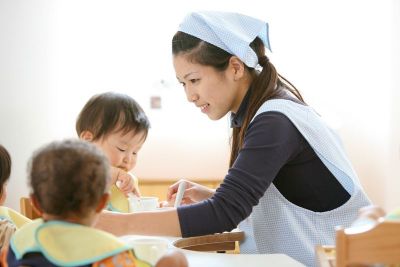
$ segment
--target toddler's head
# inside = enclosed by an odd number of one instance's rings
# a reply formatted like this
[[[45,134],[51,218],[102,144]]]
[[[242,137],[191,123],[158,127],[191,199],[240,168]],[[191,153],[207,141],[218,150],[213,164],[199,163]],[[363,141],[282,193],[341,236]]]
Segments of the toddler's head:
[[[85,105],[79,115],[76,124],[76,130],[79,137],[84,140],[92,142],[104,151],[109,158],[111,166],[120,168],[126,171],[133,169],[136,164],[137,154],[141,148],[146,138],[150,124],[148,119],[143,110],[133,98],[127,95],[111,92],[94,95]]]
[[[93,145],[87,142],[76,140],[66,140],[53,142],[38,150],[33,156],[30,162],[29,169],[29,180],[32,192],[31,196],[33,203],[42,214],[44,219],[53,219],[70,221],[75,218],[78,222],[81,219],[91,224],[96,214],[102,210],[108,197],[107,193],[110,181],[110,170],[109,163],[104,153]]]
[[[7,182],[10,176],[11,170],[11,158],[7,150],[1,145],[0,146],[0,204],[1,206],[4,202],[6,198],[6,188]]]

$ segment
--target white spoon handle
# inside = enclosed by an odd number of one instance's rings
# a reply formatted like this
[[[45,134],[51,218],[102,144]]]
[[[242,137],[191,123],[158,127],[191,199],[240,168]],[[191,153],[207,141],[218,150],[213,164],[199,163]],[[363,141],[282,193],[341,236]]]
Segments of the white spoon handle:
[[[174,206],[175,208],[180,206],[182,198],[183,198],[183,195],[186,188],[186,184],[185,182],[181,182],[178,187],[178,188],[175,201]]]

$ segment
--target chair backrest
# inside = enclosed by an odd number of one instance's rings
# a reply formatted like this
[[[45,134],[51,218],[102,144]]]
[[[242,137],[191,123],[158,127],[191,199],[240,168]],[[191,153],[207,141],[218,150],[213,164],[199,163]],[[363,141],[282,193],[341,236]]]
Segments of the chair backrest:
[[[223,232],[225,233],[207,235],[194,237],[182,238],[177,240],[172,244],[176,247],[180,248],[194,251],[221,252],[226,252],[230,251],[238,253],[238,243],[244,239],[244,233],[241,231],[233,231],[231,232]]]
[[[20,212],[25,216],[30,219],[34,219],[42,217],[36,212],[37,211],[33,208],[30,198],[26,197],[21,197],[20,200]]]
[[[400,264],[400,220],[392,221],[381,221],[374,225],[368,226],[348,228],[347,229],[341,228],[336,229],[336,267],[343,267],[355,264],[375,264],[375,263],[392,265],[391,264]]]

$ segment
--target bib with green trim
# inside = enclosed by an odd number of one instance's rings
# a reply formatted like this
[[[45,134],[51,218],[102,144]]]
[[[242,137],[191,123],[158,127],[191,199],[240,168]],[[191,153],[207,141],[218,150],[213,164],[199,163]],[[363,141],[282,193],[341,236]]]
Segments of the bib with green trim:
[[[33,252],[38,252],[43,254],[45,258],[54,264],[60,266],[78,266],[85,265],[101,261],[112,256],[131,250],[129,246],[114,236],[106,232],[82,225],[60,221],[53,221],[45,222],[41,219],[37,219],[16,232],[10,242],[13,251],[17,260],[21,260],[26,253]],[[150,267],[151,265],[145,262],[139,260],[134,257],[135,262],[134,266],[143,267]]]
[[[119,189],[115,184],[111,186],[110,193],[110,198],[109,202],[107,206],[107,209],[111,211],[115,211],[123,213],[127,213],[131,212],[128,198],[124,195],[120,189]],[[130,174],[132,178],[136,188],[139,188],[138,182],[138,178],[137,177],[130,173],[128,174]]]
[[[391,220],[400,220],[400,208],[398,208],[394,210],[387,214],[386,219]]]
[[[129,200],[128,199],[116,185],[112,185],[110,191],[110,199],[108,204],[107,207],[108,210],[126,213],[130,212]]]
[[[6,219],[13,223],[16,227],[18,229],[22,227],[24,225],[30,222],[31,222],[31,220],[14,210],[7,207],[1,206],[0,207],[0,218]]]

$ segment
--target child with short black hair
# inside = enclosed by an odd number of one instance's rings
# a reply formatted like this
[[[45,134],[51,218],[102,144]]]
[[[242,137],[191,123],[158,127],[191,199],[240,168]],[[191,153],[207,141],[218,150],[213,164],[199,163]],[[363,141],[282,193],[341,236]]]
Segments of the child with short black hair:
[[[34,206],[43,217],[26,225],[16,232],[12,238],[9,247],[3,252],[2,263],[7,267],[26,266],[78,266],[82,267],[99,266],[150,266],[148,263],[138,260],[131,248],[111,234],[92,228],[98,214],[102,211],[108,200],[108,189],[111,181],[109,162],[105,155],[92,144],[78,140],[68,140],[60,142],[53,142],[37,151],[30,162],[29,173],[29,180],[31,187],[31,199]],[[165,256],[174,259],[185,259],[182,254]]]
[[[7,150],[4,146],[0,145],[0,249],[7,246],[10,239],[13,233],[19,228],[30,221],[29,219],[17,212],[7,207],[2,206],[6,199],[7,192],[6,187],[7,187],[7,183],[10,177],[12,163],[10,155]]]
[[[129,212],[129,202],[126,196],[131,192],[140,197],[138,182],[136,177],[129,173],[136,165],[137,155],[143,144],[146,139],[150,125],[148,118],[138,103],[131,97],[127,95],[113,92],[108,92],[95,95],[85,104],[78,117],[76,124],[76,130],[79,138],[91,142],[100,148],[108,156],[112,169],[112,184],[110,201],[108,205],[109,210],[123,212]]]

